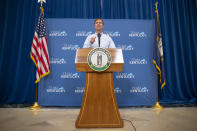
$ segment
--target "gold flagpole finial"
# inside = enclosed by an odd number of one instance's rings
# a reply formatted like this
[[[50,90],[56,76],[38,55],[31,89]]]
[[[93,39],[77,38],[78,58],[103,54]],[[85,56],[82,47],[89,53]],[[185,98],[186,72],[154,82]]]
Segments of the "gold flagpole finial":
[[[158,9],[158,2],[157,0],[155,4],[156,10]]]
[[[44,1],[45,4],[46,2],[46,0],[38,0],[38,3],[41,3],[41,8]]]

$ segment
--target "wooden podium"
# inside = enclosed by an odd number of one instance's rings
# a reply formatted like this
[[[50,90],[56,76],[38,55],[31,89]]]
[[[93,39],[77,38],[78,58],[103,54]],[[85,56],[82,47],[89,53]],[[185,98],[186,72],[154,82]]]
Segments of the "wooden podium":
[[[76,128],[108,128],[123,127],[123,122],[120,116],[120,115],[117,104],[113,85],[113,72],[121,72],[123,68],[124,61],[123,59],[122,50],[120,49],[114,49],[110,48],[112,49],[106,49],[110,52],[112,59],[112,61],[110,67],[106,70],[101,72],[97,72],[91,69],[88,64],[87,59],[89,52],[93,49],[78,49],[76,53],[75,63],[77,71],[80,72],[87,72],[86,75],[85,93],[84,93],[82,105],[80,111],[80,113],[77,119],[75,124]]]

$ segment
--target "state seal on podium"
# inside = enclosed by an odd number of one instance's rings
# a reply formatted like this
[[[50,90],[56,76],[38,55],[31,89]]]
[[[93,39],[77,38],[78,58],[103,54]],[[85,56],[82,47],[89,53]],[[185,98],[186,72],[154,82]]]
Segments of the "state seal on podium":
[[[95,71],[102,72],[100,71],[104,71],[109,68],[112,59],[111,58],[111,54],[106,49],[102,48],[94,48],[96,49],[92,49],[89,53],[87,59],[88,57],[88,64],[92,70],[93,69]]]

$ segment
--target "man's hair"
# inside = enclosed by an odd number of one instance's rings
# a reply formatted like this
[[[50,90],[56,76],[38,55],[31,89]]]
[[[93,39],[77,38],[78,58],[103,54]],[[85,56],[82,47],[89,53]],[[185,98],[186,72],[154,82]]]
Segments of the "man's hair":
[[[104,26],[104,22],[101,18],[97,18],[94,20],[94,24],[95,24],[97,20],[101,20]]]

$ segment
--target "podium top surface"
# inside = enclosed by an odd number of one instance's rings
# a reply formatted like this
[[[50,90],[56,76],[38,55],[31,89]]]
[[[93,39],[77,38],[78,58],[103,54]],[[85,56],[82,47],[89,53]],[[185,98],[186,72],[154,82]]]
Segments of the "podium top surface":
[[[78,49],[76,52],[75,63],[88,63],[87,60],[87,59],[89,52],[94,48],[80,48],[82,49]],[[117,48],[107,48],[106,51],[107,49],[110,53],[112,58],[112,62],[110,63],[124,63],[122,52],[122,50]]]
[[[81,48],[76,51],[75,63],[77,71],[82,72],[96,72],[94,71],[89,67],[87,58],[89,53],[93,48]],[[124,61],[122,53],[122,49],[114,48],[106,48],[106,50],[108,50],[110,52],[112,60],[111,63],[110,67],[105,71],[103,72],[118,72],[122,71],[123,67]]]

